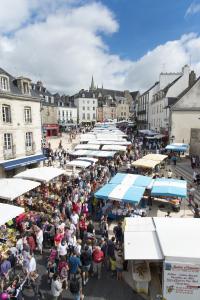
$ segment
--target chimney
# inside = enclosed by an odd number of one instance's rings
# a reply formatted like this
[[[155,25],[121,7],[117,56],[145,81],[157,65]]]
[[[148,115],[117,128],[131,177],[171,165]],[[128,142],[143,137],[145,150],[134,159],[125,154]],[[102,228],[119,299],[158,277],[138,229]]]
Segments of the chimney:
[[[189,75],[189,87],[190,87],[195,83],[196,79],[196,75],[194,71],[192,70]]]

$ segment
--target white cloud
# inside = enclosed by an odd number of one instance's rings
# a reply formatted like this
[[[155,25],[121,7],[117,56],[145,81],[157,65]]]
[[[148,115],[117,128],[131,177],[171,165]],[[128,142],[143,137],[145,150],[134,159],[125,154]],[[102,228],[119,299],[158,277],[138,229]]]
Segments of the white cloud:
[[[186,64],[192,63],[191,68],[194,68],[198,74],[200,71],[200,37],[193,33],[184,35],[178,40],[173,41],[169,41],[162,45],[157,46],[156,48],[149,52],[133,64],[125,81],[125,84],[128,88],[132,83],[132,87],[136,89],[139,87],[143,90],[149,86],[154,84],[159,78],[159,73],[164,71],[165,72],[180,72],[183,66]]]
[[[118,89],[143,90],[150,87],[159,77],[161,71],[175,72],[180,71],[183,66],[190,61],[191,55],[192,66],[196,71],[200,71],[200,37],[194,34],[183,35],[180,39],[173,41],[169,41],[149,51],[137,61],[124,60],[117,55],[112,53],[103,38],[105,34],[109,36],[117,31],[119,26],[112,12],[105,6],[98,2],[84,0],[15,0],[21,3],[21,8],[24,13],[24,18],[13,18],[12,24],[8,22],[9,16],[3,26],[0,20],[0,66],[12,74],[18,76],[22,75],[30,77],[33,81],[42,80],[50,90],[68,93],[74,93],[83,88],[88,88],[92,74],[99,85],[104,84],[104,87]],[[15,32],[10,35],[4,33],[11,30]],[[24,10],[22,8],[24,1]]]
[[[192,2],[190,6],[188,8],[185,15],[186,16],[194,15],[195,14],[200,13],[200,3]]]

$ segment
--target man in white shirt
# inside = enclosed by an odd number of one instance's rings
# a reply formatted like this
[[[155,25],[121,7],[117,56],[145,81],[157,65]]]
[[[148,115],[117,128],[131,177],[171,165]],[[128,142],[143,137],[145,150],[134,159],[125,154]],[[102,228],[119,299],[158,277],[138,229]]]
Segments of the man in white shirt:
[[[79,219],[78,213],[77,215],[75,211],[74,210],[71,216],[71,222],[76,226],[77,226]]]
[[[29,257],[30,259],[28,267],[28,272],[29,274],[36,271],[36,261],[33,255],[30,255]]]

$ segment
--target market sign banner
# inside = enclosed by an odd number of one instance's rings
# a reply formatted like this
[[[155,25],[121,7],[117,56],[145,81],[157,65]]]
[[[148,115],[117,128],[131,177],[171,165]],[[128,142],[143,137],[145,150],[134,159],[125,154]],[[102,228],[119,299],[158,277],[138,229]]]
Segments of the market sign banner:
[[[163,283],[164,281],[163,292],[163,299],[168,300],[200,300],[200,265],[177,262],[172,262],[164,261],[164,276]]]

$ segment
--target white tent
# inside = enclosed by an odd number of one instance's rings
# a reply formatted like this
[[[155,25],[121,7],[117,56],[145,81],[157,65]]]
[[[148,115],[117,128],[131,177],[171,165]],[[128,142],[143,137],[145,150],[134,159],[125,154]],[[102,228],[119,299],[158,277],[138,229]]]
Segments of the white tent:
[[[72,167],[76,167],[83,168],[83,169],[89,167],[92,163],[93,162],[78,160],[74,160],[70,161],[68,164],[67,162],[67,167],[72,166]]]
[[[163,260],[164,256],[163,255],[156,235],[156,231],[155,227],[151,218],[125,218],[125,222],[124,243],[125,259],[130,260],[134,259],[135,260]]]
[[[131,142],[126,140],[121,141],[120,139],[120,141],[114,140],[116,141],[104,140],[91,140],[87,143],[91,144],[104,145],[111,145],[109,144],[116,145],[122,145],[127,146],[131,145]]]
[[[89,157],[80,157],[75,160],[77,160],[86,161],[94,163],[98,162],[98,159],[97,158]]]
[[[75,156],[85,156],[93,150],[86,150],[82,149],[84,150],[78,149],[80,150],[73,151],[69,153],[70,155]]]
[[[11,201],[29,191],[39,186],[40,184],[40,183],[29,180],[27,180],[16,178],[2,178],[4,179],[0,179],[0,198],[3,199],[9,200]]]
[[[126,151],[126,146],[120,145],[103,145],[102,150],[115,151]]]
[[[100,145],[90,144],[81,144],[77,145],[74,149],[77,150],[99,150]]]
[[[16,175],[13,177],[27,179],[38,181],[41,182],[48,182],[57,177],[63,174],[64,174],[64,170],[58,168],[50,167],[38,167],[40,168],[27,169],[27,170]]]
[[[5,203],[0,203],[0,226],[3,225],[14,218],[18,216],[24,212],[24,208],[18,207],[13,205],[3,204]]]

